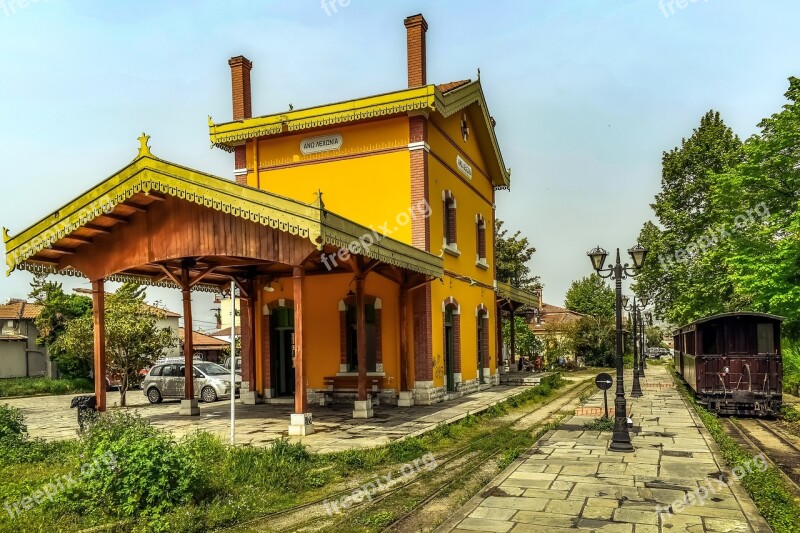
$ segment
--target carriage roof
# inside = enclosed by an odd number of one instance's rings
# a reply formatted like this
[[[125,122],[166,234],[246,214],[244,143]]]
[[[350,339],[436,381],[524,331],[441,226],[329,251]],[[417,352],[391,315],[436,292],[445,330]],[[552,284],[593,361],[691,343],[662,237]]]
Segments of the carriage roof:
[[[679,328],[674,331],[673,336],[688,331],[694,331],[696,326],[719,319],[728,318],[750,317],[761,318],[779,322],[781,322],[786,319],[781,316],[766,313],[752,312],[727,312],[708,316],[694,321]]]

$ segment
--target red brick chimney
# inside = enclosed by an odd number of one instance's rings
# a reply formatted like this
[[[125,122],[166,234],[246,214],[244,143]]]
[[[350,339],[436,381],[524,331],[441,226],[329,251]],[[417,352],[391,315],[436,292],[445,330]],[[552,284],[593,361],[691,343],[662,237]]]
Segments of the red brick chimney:
[[[418,14],[405,19],[404,23],[407,30],[408,77],[408,82],[409,88],[423,86],[427,84],[426,59],[426,33],[429,26],[422,15]]]
[[[252,118],[251,86],[250,75],[252,68],[252,62],[243,56],[238,56],[230,59],[229,64],[231,69],[232,95],[233,120],[236,121]],[[235,147],[235,175],[237,183],[245,185],[247,181],[246,164],[246,147],[243,145]]]

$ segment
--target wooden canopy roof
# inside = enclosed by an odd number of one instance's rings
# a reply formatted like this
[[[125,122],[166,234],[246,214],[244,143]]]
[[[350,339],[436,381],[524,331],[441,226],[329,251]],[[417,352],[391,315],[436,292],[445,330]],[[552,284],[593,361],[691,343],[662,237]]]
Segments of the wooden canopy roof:
[[[527,290],[515,287],[508,283],[504,282],[498,281],[496,290],[498,299],[507,301],[511,303],[529,307],[539,307],[539,298],[538,294]]]
[[[133,162],[93,188],[13,237],[4,227],[7,275],[16,269],[45,273],[53,273],[175,287],[175,269],[190,262],[193,273],[192,286],[197,290],[219,291],[233,276],[282,275],[291,271],[292,265],[303,266],[309,271],[321,270],[321,256],[346,248],[367,262],[371,261],[377,273],[398,280],[406,271],[433,278],[443,278],[442,259],[406,244],[386,237],[370,245],[363,236],[374,235],[372,230],[325,210],[321,191],[315,204],[306,204],[162,160],[153,156],[147,144],[149,137],[142,134],[138,156]]]

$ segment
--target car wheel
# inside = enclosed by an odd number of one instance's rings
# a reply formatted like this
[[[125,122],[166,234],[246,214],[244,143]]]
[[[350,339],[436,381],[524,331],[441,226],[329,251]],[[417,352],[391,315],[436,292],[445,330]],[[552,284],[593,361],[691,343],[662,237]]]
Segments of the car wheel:
[[[217,393],[212,387],[208,386],[203,388],[201,394],[201,398],[203,402],[208,403],[213,403],[217,401]]]
[[[156,404],[161,403],[163,399],[161,394],[159,390],[155,387],[151,387],[147,393],[147,397],[151,404]]]

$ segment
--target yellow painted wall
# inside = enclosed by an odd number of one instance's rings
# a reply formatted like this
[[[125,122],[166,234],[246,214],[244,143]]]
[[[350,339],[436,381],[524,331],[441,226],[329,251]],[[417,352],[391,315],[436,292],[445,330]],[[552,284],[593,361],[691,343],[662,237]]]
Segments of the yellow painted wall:
[[[391,237],[406,243],[411,243],[411,223],[397,223],[398,214],[409,212],[411,201],[409,151],[409,127],[407,118],[396,118],[260,140],[258,147],[259,173],[253,172],[255,153],[254,141],[247,144],[248,185],[308,203],[314,202],[316,191],[322,190],[324,203],[327,209],[362,225],[388,228]],[[343,138],[342,149],[304,156],[300,149],[301,139],[339,133]]]
[[[475,138],[475,127],[468,117],[468,124],[472,132],[465,143],[461,135],[461,112],[446,119],[436,115],[431,120],[436,125],[429,128],[429,187],[433,214],[430,221],[431,235],[431,252],[439,255],[443,240],[443,219],[442,194],[446,189],[452,192],[456,202],[457,245],[461,254],[457,257],[444,253],[444,269],[464,278],[470,278],[487,287],[493,287],[494,280],[493,205],[494,191],[490,180],[480,172],[485,168],[485,159]],[[446,276],[443,284],[436,281],[432,286],[433,328],[434,386],[444,386],[443,322],[442,301],[452,296],[461,306],[461,354],[462,382],[477,379],[477,326],[475,312],[479,304],[485,304],[489,315],[489,363],[492,374],[496,366],[495,296],[493,290]],[[486,224],[486,240],[488,269],[477,267],[476,213],[482,215]],[[459,154],[474,168],[471,180],[457,169],[456,159]]]
[[[323,378],[337,375],[340,369],[340,328],[339,303],[347,294],[351,287],[350,283],[353,279],[352,274],[331,274],[305,277],[304,290],[306,296],[304,310],[304,355],[308,388],[319,389],[324,387]],[[387,279],[373,273],[368,275],[365,285],[365,295],[381,298],[382,308],[382,358],[386,377],[385,388],[399,389],[399,341],[398,286]],[[283,290],[276,285],[273,293],[261,292],[261,307],[282,299],[289,301],[293,298],[293,278],[283,278],[279,280]],[[269,355],[257,353],[258,359]]]

